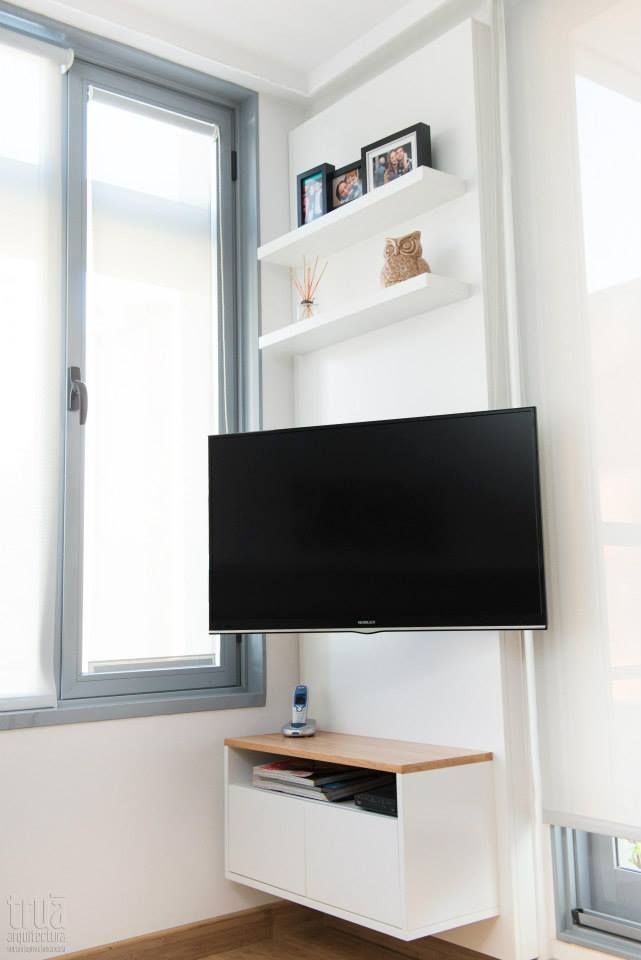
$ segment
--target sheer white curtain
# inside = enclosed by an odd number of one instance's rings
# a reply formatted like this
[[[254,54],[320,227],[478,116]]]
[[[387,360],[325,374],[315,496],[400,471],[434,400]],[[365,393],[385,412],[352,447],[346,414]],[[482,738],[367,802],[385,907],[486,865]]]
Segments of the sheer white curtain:
[[[543,802],[548,822],[617,835],[641,837],[641,430],[641,11],[637,0],[528,0],[508,7],[508,50],[520,311],[528,400],[539,405],[548,582],[551,630],[537,639]]]
[[[62,186],[61,157],[63,68],[69,65],[70,52],[0,31],[0,304],[0,521],[0,710],[50,706],[56,702],[52,667],[56,622],[57,570],[64,362],[62,307]]]

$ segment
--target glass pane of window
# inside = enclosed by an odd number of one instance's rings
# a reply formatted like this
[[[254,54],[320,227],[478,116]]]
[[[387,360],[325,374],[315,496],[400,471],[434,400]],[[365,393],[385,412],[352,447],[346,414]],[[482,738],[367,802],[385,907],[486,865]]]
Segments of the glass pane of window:
[[[641,841],[629,841],[618,837],[615,842],[616,854],[616,863],[619,868],[631,870],[641,873]]]
[[[84,673],[173,667],[219,666],[219,638],[208,634],[207,435],[218,430],[217,208],[217,147],[216,128],[139,102],[93,90],[88,106],[87,145],[87,294],[85,378],[89,389],[89,414],[85,429],[82,667]]]
[[[578,884],[581,902],[577,905],[583,908],[637,923],[641,922],[641,844],[626,839],[596,834],[589,834],[575,831],[575,842],[578,853],[576,866],[580,879],[583,875],[583,882]]]

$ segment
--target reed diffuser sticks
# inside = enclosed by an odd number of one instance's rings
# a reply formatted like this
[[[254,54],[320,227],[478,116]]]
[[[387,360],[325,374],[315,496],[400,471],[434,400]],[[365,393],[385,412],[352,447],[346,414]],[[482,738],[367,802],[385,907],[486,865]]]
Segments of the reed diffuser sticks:
[[[316,292],[324,274],[328,262],[326,261],[319,273],[319,259],[317,256],[313,262],[313,266],[308,264],[306,258],[303,259],[303,275],[300,281],[295,271],[293,274],[293,283],[300,297],[301,319],[307,319],[312,316],[315,302],[315,298]]]

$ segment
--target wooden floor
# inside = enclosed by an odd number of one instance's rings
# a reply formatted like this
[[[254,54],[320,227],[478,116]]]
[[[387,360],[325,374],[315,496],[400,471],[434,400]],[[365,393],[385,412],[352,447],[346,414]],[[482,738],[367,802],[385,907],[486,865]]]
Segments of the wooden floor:
[[[411,942],[403,942],[347,922],[328,917],[315,911],[289,904],[282,904],[273,912],[271,936],[240,947],[225,949],[202,960],[493,960],[475,952],[431,937]]]
[[[480,954],[432,937],[406,942],[292,903],[276,902],[233,914],[155,932],[66,955],[65,960],[493,960]]]
[[[275,935],[272,939],[216,954],[210,960],[391,960],[395,957],[401,958],[402,954],[396,954],[385,948],[355,938],[321,923],[311,923],[297,929]]]

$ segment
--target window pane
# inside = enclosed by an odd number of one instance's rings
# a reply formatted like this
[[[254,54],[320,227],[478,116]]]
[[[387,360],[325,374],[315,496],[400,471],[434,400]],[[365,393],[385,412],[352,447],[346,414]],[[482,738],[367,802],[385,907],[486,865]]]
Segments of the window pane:
[[[87,161],[88,179],[86,360],[84,373],[89,389],[89,414],[85,431],[85,471],[82,672],[219,664],[219,640],[208,634],[207,435],[218,430],[218,326],[216,309],[217,129],[165,111],[95,90],[88,104]]]
[[[641,921],[641,845],[624,839],[597,834],[582,834],[576,831],[578,853],[577,870],[583,870],[589,881],[583,885],[580,906],[601,913],[637,923]]]
[[[623,869],[629,869],[641,873],[641,841],[631,841],[619,838],[616,841],[616,861],[618,866]]]

